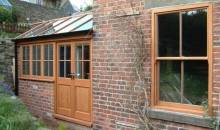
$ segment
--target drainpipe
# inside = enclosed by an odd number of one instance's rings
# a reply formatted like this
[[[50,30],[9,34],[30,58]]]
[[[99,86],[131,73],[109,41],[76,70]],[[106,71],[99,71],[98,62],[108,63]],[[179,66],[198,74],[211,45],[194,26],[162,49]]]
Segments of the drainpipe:
[[[18,52],[17,45],[15,41],[13,41],[14,43],[14,49],[15,63],[15,95],[18,96],[19,94],[19,90],[18,83],[19,85],[18,74]]]

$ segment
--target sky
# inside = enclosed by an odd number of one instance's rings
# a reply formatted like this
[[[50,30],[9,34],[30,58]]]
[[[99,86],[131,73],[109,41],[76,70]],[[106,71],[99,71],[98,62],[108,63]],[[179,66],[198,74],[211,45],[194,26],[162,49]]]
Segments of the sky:
[[[92,5],[92,1],[94,0],[70,0],[70,1],[73,5],[79,9],[81,8],[79,7],[84,7],[88,5]]]

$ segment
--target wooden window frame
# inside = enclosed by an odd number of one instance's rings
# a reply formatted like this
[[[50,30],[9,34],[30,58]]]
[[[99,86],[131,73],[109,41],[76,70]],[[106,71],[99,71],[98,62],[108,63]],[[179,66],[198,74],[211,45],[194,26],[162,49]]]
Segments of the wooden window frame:
[[[31,60],[31,66],[32,64],[31,69],[32,67],[31,71],[32,77],[36,78],[42,75],[41,68],[42,70],[42,48],[41,44],[33,44],[31,47],[31,57],[32,55]],[[33,72],[34,71],[33,68],[33,63],[35,62],[37,62],[35,63],[40,62],[40,75],[34,75]],[[34,49],[33,51],[34,46],[38,48],[39,46],[40,48],[40,58],[38,59],[33,60],[35,59],[33,59],[34,53],[33,55]],[[38,53],[37,50],[35,55],[37,56]],[[36,68],[37,70],[39,69],[37,68]]]
[[[21,71],[20,72],[23,77],[28,77],[29,76],[31,72],[30,71],[30,63],[31,61],[30,56],[31,58],[30,53],[30,49],[31,49],[30,46],[26,46],[27,45],[23,46],[20,48],[21,57],[20,55],[20,59],[21,63],[20,61],[21,65]],[[29,74],[24,74],[23,71],[23,63],[25,62],[29,62]],[[28,60],[24,60],[23,58],[24,56],[23,49],[26,47],[28,47],[29,49],[29,56]]]
[[[152,10],[152,46],[151,50],[152,56],[152,72],[151,74],[152,78],[151,99],[151,107],[157,109],[162,109],[170,111],[175,111],[187,113],[192,114],[201,115],[205,114],[204,110],[202,106],[183,104],[179,103],[175,103],[160,101],[159,98],[159,87],[157,79],[158,74],[156,74],[157,72],[157,60],[203,60],[208,61],[208,114],[212,116],[212,72],[213,68],[212,53],[212,39],[213,41],[212,34],[212,4],[207,2],[208,3],[198,3],[194,4],[177,6],[173,7],[160,8],[156,8]],[[158,57],[157,51],[158,49],[158,21],[157,16],[161,14],[167,14],[177,12],[193,10],[195,9],[207,9],[207,56],[205,57],[183,57],[185,56],[177,57]]]
[[[56,48],[55,47],[55,43],[51,42],[47,42],[49,43],[37,43],[21,44],[20,47],[20,56],[19,60],[21,61],[20,63],[21,65],[20,70],[21,70],[20,74],[20,78],[18,79],[31,80],[35,80],[46,81],[50,82],[51,81],[55,81],[55,52]],[[53,76],[44,76],[44,45],[48,45],[49,44],[53,45]],[[33,61],[33,46],[35,46],[36,45],[40,45],[41,51],[41,56],[40,61],[41,67],[40,69],[41,75],[33,75],[33,74],[32,70],[33,71],[32,67]],[[22,52],[23,47],[24,47],[27,46],[29,47],[29,75],[24,75],[23,72],[23,65],[22,61],[23,63],[22,57],[23,59],[23,50]]]
[[[55,66],[54,68],[55,57],[55,53],[54,55],[55,51],[56,53],[55,46],[53,43],[46,43],[48,44],[44,44],[42,45],[43,53],[42,60],[43,64],[42,62],[43,67],[42,65],[43,69],[42,71],[44,71],[42,73],[43,77],[48,78],[54,77],[54,73],[55,69],[54,70]],[[53,75],[51,76],[46,76],[44,73],[45,70],[44,65],[45,62],[53,62]],[[51,61],[49,58],[49,54],[48,56],[48,60],[45,60],[45,46],[49,46],[47,45],[52,45],[53,51],[53,58]]]
[[[57,70],[57,76],[60,78],[69,78],[67,74],[66,76],[66,71],[65,73],[66,69],[65,65],[66,63],[65,62],[70,62],[70,66],[71,65],[73,61],[72,60],[71,54],[72,56],[71,52],[72,54],[72,47],[71,42],[67,42],[57,45],[57,51],[56,49],[57,55],[57,64],[58,70],[57,68],[58,72]],[[65,77],[61,77],[60,74],[60,62],[64,62],[64,76]],[[60,58],[60,51],[59,53],[60,46],[64,46],[64,59],[62,60],[58,59]],[[66,46],[70,45],[68,46],[70,46],[70,51],[71,51],[70,55],[70,59],[68,61],[66,58]],[[71,67],[70,72],[72,70],[72,66],[69,67]]]
[[[85,62],[89,62],[89,65],[91,63],[91,59],[87,60],[84,59],[84,46],[89,46],[89,50],[90,48],[91,47],[89,43],[85,42],[77,42],[75,46],[74,47],[74,53],[76,48],[76,47],[81,46],[82,46],[82,57],[81,58],[83,59],[79,60],[78,60],[75,58],[74,57],[75,61],[74,59],[75,65],[76,67],[76,62],[81,62],[82,66],[83,67],[84,67]],[[82,69],[82,78],[81,79],[79,78],[80,79],[76,78],[79,80],[90,80],[91,76],[90,75],[89,78],[90,79],[85,79],[84,74],[84,68],[83,68]],[[76,69],[75,67],[75,71],[78,71]],[[90,74],[89,75],[91,74],[91,71]],[[75,57],[75,54],[74,55]]]

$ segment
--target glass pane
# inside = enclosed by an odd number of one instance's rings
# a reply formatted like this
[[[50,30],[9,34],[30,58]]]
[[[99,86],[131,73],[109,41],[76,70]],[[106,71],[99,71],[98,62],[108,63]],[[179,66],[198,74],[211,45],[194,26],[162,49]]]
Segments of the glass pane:
[[[38,61],[36,62],[37,66],[36,71],[36,75],[41,75],[41,65],[40,61]]]
[[[29,61],[24,61],[23,64],[23,73],[24,75],[28,75],[29,73]]]
[[[53,76],[53,61],[49,61],[49,76]]]
[[[23,47],[23,60],[29,60],[29,47]]]
[[[41,46],[39,44],[36,49],[37,49],[37,55],[36,59],[39,60],[41,59]]]
[[[185,12],[182,14],[183,18],[183,55],[186,56],[207,56],[207,10],[205,9],[201,9],[197,10]]]
[[[71,68],[70,61],[66,61],[66,68],[65,66],[66,70],[65,77],[70,77],[70,75],[69,75],[71,72]]]
[[[34,46],[32,47],[32,51],[33,55],[32,53],[32,59],[35,60],[36,60],[36,55],[37,51],[36,50],[36,46]]]
[[[90,62],[86,61],[85,63],[84,61],[84,76],[83,74],[84,79],[90,79]]]
[[[75,76],[79,79],[82,79],[82,75],[83,77],[82,72],[82,62],[81,61],[77,61],[76,64],[76,72],[77,76]]]
[[[48,56],[48,45],[45,45],[44,48],[44,60],[48,60],[49,59]]]
[[[66,46],[66,60],[70,60],[71,58],[71,46],[67,45],[69,46]]]
[[[64,77],[64,61],[60,61],[59,64],[59,77]]]
[[[26,60],[26,47],[24,47],[22,48],[23,60]]]
[[[33,61],[32,64],[32,71],[33,75],[36,75],[36,70],[37,66],[36,61]]]
[[[28,47],[26,47],[26,55],[25,53],[26,57],[26,60],[29,60],[30,58],[30,48]]]
[[[171,14],[166,14],[158,15],[158,36],[159,52],[159,56],[163,57],[164,56],[179,56],[179,13],[169,13]]]
[[[206,61],[185,61],[184,64],[184,93],[185,103],[189,104],[198,105],[202,105],[203,100],[204,101],[207,101],[208,97],[208,62]]]
[[[85,45],[84,48],[84,60],[90,60],[90,50],[88,45]]]
[[[48,76],[48,68],[49,70],[48,65],[48,61],[45,61],[44,64],[44,76]]]
[[[75,52],[75,54],[76,52],[75,57],[76,55],[75,60],[82,60],[82,46],[77,46]]]
[[[64,46],[60,46],[59,51],[59,58],[60,60],[64,60]]]
[[[181,62],[179,61],[160,61],[159,64],[160,68],[159,73],[159,86],[160,100],[163,101],[172,102],[181,103],[181,68]]]
[[[49,60],[53,60],[53,45],[48,45],[49,49]]]

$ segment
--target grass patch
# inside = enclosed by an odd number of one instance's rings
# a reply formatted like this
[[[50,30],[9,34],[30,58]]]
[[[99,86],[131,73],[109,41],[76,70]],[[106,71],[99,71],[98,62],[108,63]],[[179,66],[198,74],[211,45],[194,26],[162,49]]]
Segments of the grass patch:
[[[8,95],[4,93],[0,90],[0,126],[0,130],[44,130],[46,129],[45,125],[30,114],[27,109],[21,101],[15,97]],[[0,88],[1,89],[1,86]]]

